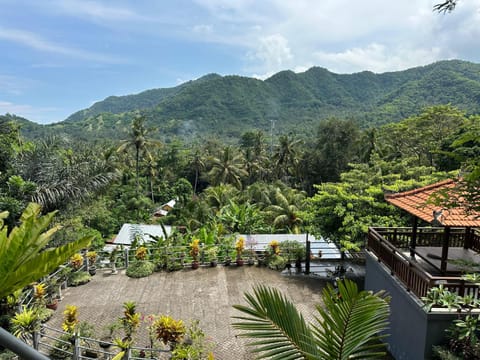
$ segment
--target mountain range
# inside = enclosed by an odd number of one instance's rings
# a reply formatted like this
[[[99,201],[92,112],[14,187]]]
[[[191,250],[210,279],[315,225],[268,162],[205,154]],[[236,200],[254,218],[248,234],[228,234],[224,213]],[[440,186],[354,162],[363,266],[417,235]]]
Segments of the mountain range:
[[[167,141],[176,136],[188,141],[201,137],[215,136],[225,139],[238,139],[244,131],[259,129],[267,133],[278,134],[292,132],[298,134],[311,134],[321,119],[333,117],[354,119],[364,128],[397,121],[420,112],[426,106],[449,103],[469,113],[480,113],[480,65],[458,60],[449,60],[401,71],[378,74],[367,71],[351,74],[337,74],[320,67],[313,67],[302,73],[282,71],[265,80],[239,76],[221,76],[217,74],[210,74],[171,88],[147,90],[138,94],[123,96],[111,96],[71,115],[64,121],[48,125],[39,125],[20,119],[23,133],[28,137],[36,137],[54,133],[61,133],[88,140],[101,138],[114,139],[125,138],[135,112],[140,111],[145,115],[153,136]]]

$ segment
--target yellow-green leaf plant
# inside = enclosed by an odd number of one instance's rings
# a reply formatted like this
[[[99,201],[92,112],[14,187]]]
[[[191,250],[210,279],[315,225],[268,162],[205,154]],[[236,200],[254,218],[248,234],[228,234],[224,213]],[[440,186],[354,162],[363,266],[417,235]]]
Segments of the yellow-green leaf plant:
[[[87,236],[68,244],[53,248],[47,247],[49,241],[54,233],[58,230],[59,226],[48,228],[56,212],[52,212],[42,216],[40,205],[31,202],[24,211],[20,219],[20,225],[16,226],[8,233],[7,227],[4,223],[4,219],[8,216],[8,212],[0,212],[0,278],[2,282],[0,289],[0,299],[4,298],[9,295],[55,270],[60,265],[66,262],[72,254],[88,246],[93,237]]]

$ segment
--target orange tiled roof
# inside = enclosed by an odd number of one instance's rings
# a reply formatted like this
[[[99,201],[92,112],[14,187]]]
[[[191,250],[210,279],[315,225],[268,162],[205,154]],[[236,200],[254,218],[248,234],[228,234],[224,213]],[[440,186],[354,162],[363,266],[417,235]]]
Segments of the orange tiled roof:
[[[434,222],[434,213],[436,216],[436,223],[445,226],[472,227],[480,227],[480,213],[466,213],[465,209],[461,207],[449,209],[445,209],[440,206],[436,206],[427,202],[432,194],[440,190],[450,189],[455,186],[455,181],[450,179],[416,189],[396,194],[390,194],[385,196],[386,201],[397,207],[398,207],[423,220],[430,223]]]

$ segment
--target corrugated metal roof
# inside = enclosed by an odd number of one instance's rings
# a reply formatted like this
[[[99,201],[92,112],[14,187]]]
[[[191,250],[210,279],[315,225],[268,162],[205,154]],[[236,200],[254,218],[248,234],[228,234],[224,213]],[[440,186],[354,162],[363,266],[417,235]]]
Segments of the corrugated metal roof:
[[[480,227],[480,213],[476,212],[471,212],[467,213],[463,207],[448,209],[430,203],[431,196],[438,191],[452,189],[456,184],[455,180],[449,179],[440,182],[416,189],[396,194],[389,194],[385,196],[386,201],[397,207],[402,209],[419,218],[429,223],[433,223],[437,225],[446,226],[471,227]]]
[[[153,241],[152,237],[148,235],[151,235],[157,237],[165,237],[161,225],[131,224],[125,223],[120,230],[113,242],[113,244],[118,245],[125,245],[129,246],[132,242],[136,235],[139,235],[139,243],[145,243]],[[171,226],[164,226],[167,236],[171,234],[172,228]]]

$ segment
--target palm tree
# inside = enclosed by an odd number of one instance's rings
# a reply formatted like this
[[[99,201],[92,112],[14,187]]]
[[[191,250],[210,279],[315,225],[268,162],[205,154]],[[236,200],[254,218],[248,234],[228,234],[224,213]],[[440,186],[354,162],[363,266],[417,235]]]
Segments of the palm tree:
[[[46,230],[56,212],[52,212],[43,216],[39,216],[41,208],[38,204],[30,203],[24,211],[20,219],[21,223],[18,227],[14,227],[9,233],[3,221],[8,216],[8,212],[0,212],[0,278],[2,282],[0,289],[0,299],[5,297],[48,274],[67,261],[70,256],[83,248],[87,247],[94,236],[88,236],[62,246],[54,248],[45,248],[53,235],[59,228],[59,226]]]
[[[266,173],[265,165],[267,162],[267,158],[265,155],[265,137],[262,131],[248,131],[242,135],[240,143],[241,148],[245,161],[245,168],[248,174],[248,184],[252,184],[256,181],[260,180],[264,180]]]
[[[212,184],[216,185],[223,184],[231,184],[240,190],[242,187],[242,179],[247,177],[248,173],[243,168],[243,162],[241,154],[234,155],[234,149],[230,146],[225,146],[220,157],[214,157],[210,159],[211,165],[211,169],[208,174]]]
[[[32,148],[21,153],[15,165],[17,174],[27,181],[34,183],[35,187],[28,199],[41,205],[44,212],[63,207],[72,202],[81,200],[103,189],[118,177],[118,173],[108,151],[99,156],[99,149],[86,144],[74,143],[74,148],[68,148],[66,140],[57,137],[35,144]]]
[[[389,309],[389,298],[383,292],[373,293],[366,291],[359,291],[357,286],[352,280],[338,281],[338,293],[329,283],[323,291],[322,297],[325,308],[317,306],[318,316],[315,324],[308,324],[301,314],[289,300],[276,289],[263,286],[258,286],[253,289],[253,294],[245,293],[246,305],[233,305],[244,315],[232,317],[238,321],[232,324],[234,328],[241,331],[240,336],[254,340],[248,344],[255,347],[251,351],[259,355],[255,359],[271,359],[282,360],[307,359],[338,360],[374,358],[383,359],[385,355],[384,345],[380,342],[386,335],[377,335],[386,329],[388,325]]]
[[[239,190],[233,186],[229,184],[222,184],[217,186],[209,187],[204,191],[203,196],[205,200],[216,213],[223,207],[229,204],[230,201],[235,198],[239,194]]]
[[[195,196],[197,192],[197,188],[199,179],[199,177],[202,171],[204,171],[206,167],[205,158],[200,154],[200,150],[197,148],[193,154],[190,163],[190,167],[194,170],[195,174],[194,184],[193,195]]]
[[[299,162],[300,157],[298,147],[301,141],[289,139],[287,135],[283,135],[279,137],[279,144],[276,151],[273,155],[273,159],[275,164],[275,172],[277,179],[280,179],[288,183],[290,178],[295,175]]]
[[[272,218],[274,227],[280,230],[285,230],[296,234],[300,233],[300,227],[304,221],[300,217],[300,208],[301,204],[305,198],[305,193],[292,189],[282,191],[278,188],[277,188],[274,196],[275,202],[266,208],[267,211]]]
[[[130,138],[122,141],[121,145],[118,147],[117,152],[124,152],[130,147],[134,147],[135,151],[135,162],[136,182],[137,194],[138,196],[139,184],[139,171],[140,157],[142,153],[149,153],[149,147],[154,146],[161,143],[158,141],[148,139],[148,130],[145,126],[145,116],[137,114],[134,119],[132,123],[131,129]]]

